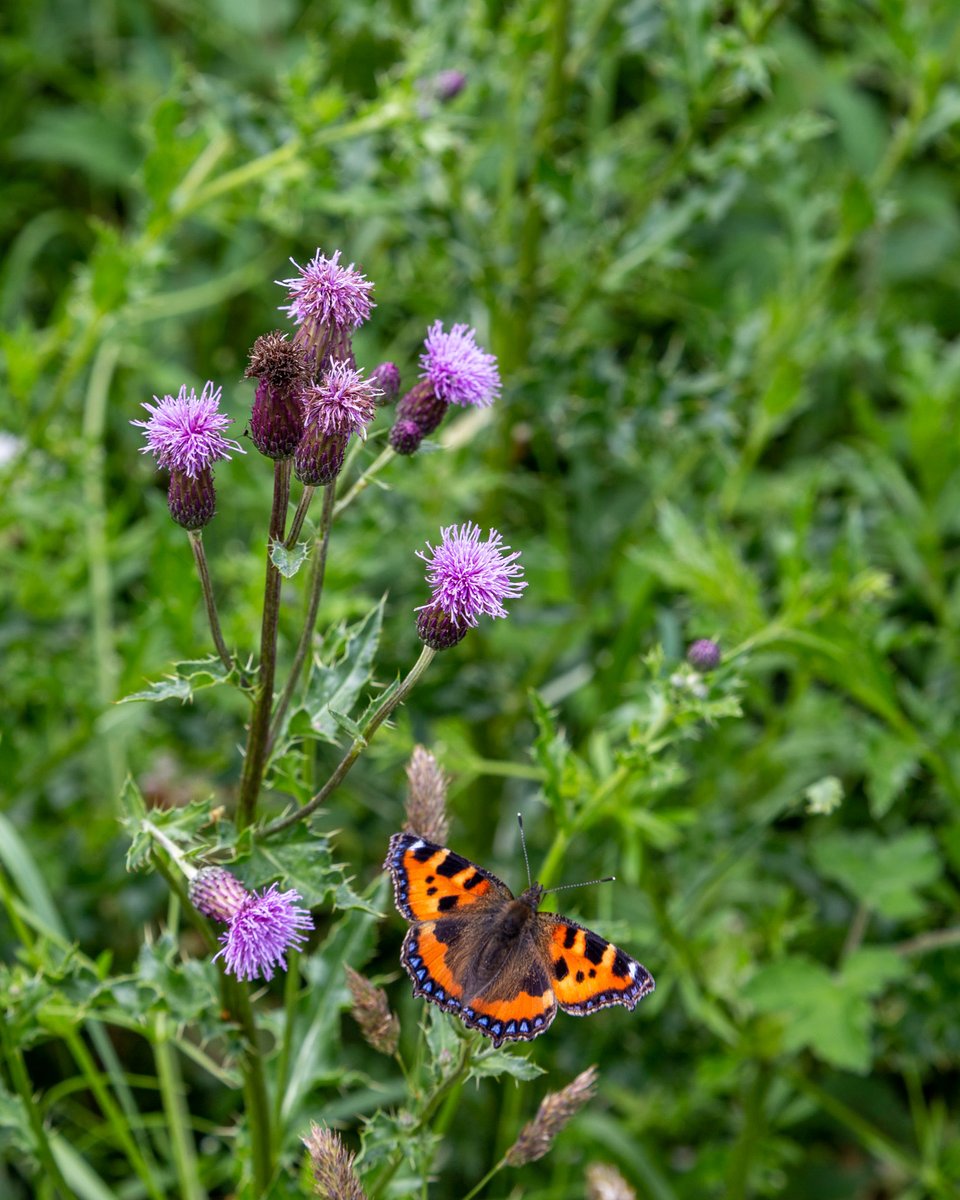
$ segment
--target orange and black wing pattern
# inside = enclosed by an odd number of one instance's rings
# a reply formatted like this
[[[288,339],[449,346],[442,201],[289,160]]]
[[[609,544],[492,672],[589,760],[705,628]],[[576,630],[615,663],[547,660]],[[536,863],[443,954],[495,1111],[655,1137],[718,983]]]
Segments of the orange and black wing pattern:
[[[471,964],[482,949],[485,922],[464,915],[415,924],[408,930],[400,959],[413,981],[415,994],[460,1017],[468,1027],[474,1028],[492,1039],[496,1047],[509,1040],[529,1040],[544,1032],[556,1015],[557,1003],[546,966],[538,954],[527,958],[520,953],[510,955],[503,971],[492,983],[478,991],[471,984]]]
[[[397,908],[409,921],[426,921],[467,912],[481,901],[512,900],[512,894],[497,877],[447,848],[437,845],[410,833],[396,833],[391,838],[384,868],[391,872]]]
[[[640,999],[654,990],[654,979],[642,965],[606,939],[566,918],[551,914],[538,914],[541,925],[541,943],[549,957],[551,980],[559,1008],[574,1015],[586,1015],[612,1005],[621,1005],[632,1010]]]

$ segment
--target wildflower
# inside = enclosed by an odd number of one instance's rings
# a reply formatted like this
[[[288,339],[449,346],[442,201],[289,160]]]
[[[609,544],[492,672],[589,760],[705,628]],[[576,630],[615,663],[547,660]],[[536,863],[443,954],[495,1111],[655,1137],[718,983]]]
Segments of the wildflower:
[[[319,250],[305,268],[291,259],[300,276],[276,282],[288,289],[290,303],[283,311],[299,325],[294,340],[304,347],[314,372],[320,372],[330,358],[341,358],[353,364],[351,333],[368,319],[374,304],[369,294],[374,286],[351,264],[347,267],[340,265],[340,250],[327,259]]]
[[[300,394],[307,379],[307,367],[303,347],[287,341],[286,335],[278,330],[257,338],[251,351],[249,364],[243,378],[256,377],[258,381],[249,429],[250,437],[256,447],[264,456],[276,460],[291,457],[303,434],[304,417]]]
[[[301,394],[305,420],[304,434],[295,452],[294,469],[298,479],[310,486],[324,485],[336,478],[342,468],[347,445],[352,433],[365,438],[367,425],[373,420],[380,391],[372,380],[362,378],[361,373],[345,361],[331,361],[320,383],[308,385]]]
[[[476,332],[464,324],[455,324],[449,333],[444,332],[442,322],[437,321],[429,329],[420,360],[421,380],[398,402],[397,419],[389,441],[398,453],[411,453],[417,448],[406,449],[411,440],[408,426],[401,432],[399,423],[412,421],[420,432],[420,440],[438,428],[450,404],[483,408],[492,405],[502,388],[495,356],[485,353],[476,343]]]
[[[346,964],[345,969],[348,986],[353,1000],[352,1015],[359,1025],[365,1039],[373,1048],[386,1055],[392,1055],[396,1052],[400,1030],[398,1018],[391,1012],[385,992]]]
[[[468,628],[477,626],[479,615],[485,614],[495,618],[508,616],[502,601],[520,596],[527,583],[520,580],[524,569],[515,561],[521,553],[504,554],[510,546],[503,546],[500,534],[491,528],[485,542],[480,542],[480,527],[469,523],[459,527],[451,526],[441,530],[442,542],[436,549],[427,543],[429,554],[417,550],[418,556],[428,563],[427,581],[434,588],[430,603],[419,608],[418,633],[424,643],[434,649],[448,648],[462,639]]]
[[[386,361],[379,364],[371,373],[370,378],[381,391],[379,405],[383,406],[392,402],[398,393],[400,385],[400,373],[394,362]]]
[[[338,1133],[312,1122],[309,1137],[302,1139],[309,1153],[313,1170],[316,1194],[324,1200],[367,1200],[354,1167],[355,1155],[347,1151]]]
[[[596,1092],[597,1073],[596,1066],[591,1066],[579,1075],[566,1087],[555,1093],[548,1093],[541,1103],[535,1118],[524,1126],[515,1142],[506,1153],[505,1158],[510,1166],[521,1166],[539,1160],[547,1154],[555,1137],[577,1112]]]
[[[437,100],[443,103],[449,102],[462,92],[468,82],[467,77],[463,72],[455,69],[447,69],[437,73],[432,82],[434,94]]]
[[[219,410],[222,389],[207,381],[200,396],[183,386],[177,396],[154,397],[156,405],[145,403],[141,406],[150,414],[149,420],[130,423],[146,430],[146,444],[140,452],[153,454],[159,466],[172,472],[168,493],[168,506],[174,520],[186,529],[195,530],[207,525],[215,513],[215,495],[213,483],[212,464],[218,460],[230,458],[229,450],[245,453],[236,441],[224,438],[223,431],[232,421]]]
[[[220,935],[221,949],[213,960],[223,957],[226,971],[241,980],[272,979],[275,966],[287,970],[285,954],[289,948],[300,949],[305,942],[305,931],[313,929],[313,919],[309,912],[293,903],[302,898],[295,890],[279,893],[275,883],[262,893],[249,893],[238,880],[223,868],[213,867],[200,870],[190,883],[190,899],[199,912],[228,925],[227,930]]]
[[[406,769],[408,781],[408,793],[406,805],[406,830],[434,843],[445,844],[448,835],[449,825],[445,807],[446,801],[447,780],[433,755],[421,745],[416,745]]]
[[[698,671],[703,673],[713,670],[721,663],[721,653],[719,645],[711,639],[699,639],[692,643],[687,652],[687,661]]]
[[[587,1200],[636,1200],[636,1193],[613,1165],[602,1163],[593,1163],[587,1169]]]
[[[830,815],[842,804],[844,797],[843,784],[837,776],[828,775],[811,784],[804,790],[803,794],[806,801],[806,813],[813,815]]]

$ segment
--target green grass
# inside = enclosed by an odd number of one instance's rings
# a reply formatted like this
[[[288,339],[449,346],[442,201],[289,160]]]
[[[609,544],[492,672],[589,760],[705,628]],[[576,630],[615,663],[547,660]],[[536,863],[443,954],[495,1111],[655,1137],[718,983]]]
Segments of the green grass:
[[[0,1193],[11,1197],[256,1195],[257,1120],[270,1122],[278,1164],[269,1195],[300,1196],[301,1137],[314,1119],[340,1128],[370,1196],[463,1197],[500,1159],[544,1097],[596,1062],[600,1091],[539,1163],[498,1173],[482,1195],[574,1200],[591,1162],[613,1163],[640,1197],[938,1198],[957,1194],[960,932],[960,22],[953,3],[748,2],[441,4],[75,4],[14,2],[0,46],[5,81],[0,286],[3,433],[18,440],[0,471],[0,635],[4,682],[0,840]],[[431,451],[391,463],[334,525],[320,623],[328,663],[385,594],[382,633],[363,674],[382,686],[410,669],[419,651],[412,610],[428,596],[416,551],[444,525],[474,520],[522,552],[529,587],[510,612],[442,654],[306,830],[260,844],[209,813],[235,801],[248,703],[231,687],[197,688],[189,703],[116,704],[212,649],[189,546],[131,423],[151,396],[216,379],[240,437],[254,392],[241,378],[254,337],[281,324],[279,279],[319,248],[357,262],[376,285],[377,309],[354,343],[361,365],[393,358],[409,387],[428,323],[466,321],[500,361],[504,396],[491,411],[446,422]],[[450,775],[451,844],[512,883],[524,881],[514,819],[523,809],[534,868],[558,883],[616,873],[617,885],[564,896],[565,910],[614,937],[654,973],[658,990],[634,1011],[565,1018],[529,1047],[482,1060],[456,1024],[413,1000],[397,959],[403,929],[378,874],[389,835],[402,825],[406,759],[424,742]],[[220,849],[257,886],[281,875],[313,902],[319,934],[294,971],[254,999],[219,977],[172,869],[142,832],[138,792],[179,845]],[[218,516],[204,536],[227,646],[256,654],[272,471],[253,450],[217,468]],[[382,983],[401,1022],[403,1067],[368,1048],[349,1014],[344,962]],[[261,806],[265,821],[321,786],[350,741],[285,754]],[[291,660],[301,622],[306,569],[284,586],[280,670]],[[686,645],[704,635],[720,640],[724,665],[698,682],[682,665]],[[447,67],[466,72],[467,88],[448,104],[432,98],[428,81]],[[350,467],[351,480],[382,450],[388,412]],[[375,692],[366,683],[352,699],[356,721]],[[248,1050],[254,1021],[264,1040],[257,1064]]]

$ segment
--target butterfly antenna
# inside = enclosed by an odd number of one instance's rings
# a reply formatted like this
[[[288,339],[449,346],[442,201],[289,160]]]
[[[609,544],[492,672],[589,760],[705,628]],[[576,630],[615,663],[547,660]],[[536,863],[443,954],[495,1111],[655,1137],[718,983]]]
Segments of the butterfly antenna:
[[[522,816],[519,812],[517,816],[520,834],[521,843],[528,879],[528,886],[532,887],[532,879],[528,855],[526,846]]]
[[[543,894],[546,895],[556,891],[563,890],[607,882],[612,882],[616,880],[616,876],[609,876],[593,880],[576,883],[561,885],[545,890]]]

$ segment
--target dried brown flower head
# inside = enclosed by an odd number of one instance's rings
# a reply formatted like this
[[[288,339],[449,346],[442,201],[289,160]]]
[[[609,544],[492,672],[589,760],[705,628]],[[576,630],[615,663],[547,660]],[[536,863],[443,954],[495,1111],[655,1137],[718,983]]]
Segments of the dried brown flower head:
[[[596,1066],[590,1066],[562,1090],[547,1094],[541,1103],[536,1117],[522,1129],[516,1141],[505,1154],[506,1162],[512,1166],[520,1166],[539,1160],[547,1154],[555,1137],[577,1112],[596,1093],[597,1071]]]
[[[405,829],[426,840],[445,845],[449,830],[449,823],[446,813],[446,801],[447,779],[433,755],[424,746],[416,745],[407,766],[408,788]]]
[[[312,1122],[309,1136],[302,1139],[310,1155],[314,1177],[316,1194],[324,1200],[366,1200],[366,1196],[354,1169],[354,1155],[346,1150],[338,1133]]]
[[[348,986],[353,999],[351,1014],[358,1024],[367,1043],[382,1054],[392,1055],[396,1052],[400,1031],[398,1018],[391,1012],[385,992],[346,964],[345,969]]]

